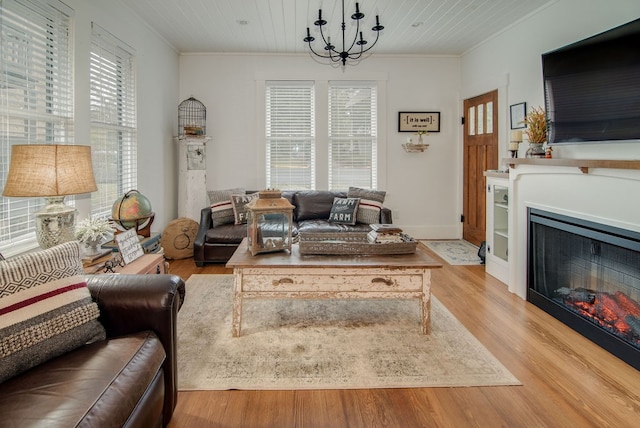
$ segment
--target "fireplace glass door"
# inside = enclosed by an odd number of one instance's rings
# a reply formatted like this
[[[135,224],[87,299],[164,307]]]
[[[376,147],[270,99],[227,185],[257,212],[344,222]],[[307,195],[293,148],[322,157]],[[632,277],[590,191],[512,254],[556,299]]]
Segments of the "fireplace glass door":
[[[606,347],[592,336],[596,335],[603,336],[606,342],[620,342],[623,349],[629,347],[640,351],[640,237],[638,233],[544,211],[531,209],[529,215],[529,284],[528,299],[588,337]]]

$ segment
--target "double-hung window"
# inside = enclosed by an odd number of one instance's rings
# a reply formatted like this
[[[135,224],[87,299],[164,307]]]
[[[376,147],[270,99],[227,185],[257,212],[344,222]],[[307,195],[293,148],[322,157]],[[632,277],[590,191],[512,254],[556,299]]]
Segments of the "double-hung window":
[[[375,82],[348,82],[338,81],[329,83],[329,101],[328,136],[329,163],[328,167],[329,189],[345,190],[352,186],[367,188],[376,188],[377,179],[377,95]]]
[[[135,59],[132,49],[93,22],[92,27],[90,61],[90,83],[91,141],[94,172],[98,191],[91,194],[91,215],[101,217],[110,216],[112,205],[118,197],[137,186],[137,145]]]
[[[3,189],[10,161],[11,146],[15,144],[73,144],[73,60],[71,26],[72,9],[57,0],[1,0],[0,5],[0,185]],[[0,199],[0,247],[4,248],[9,246],[13,249],[35,243],[33,214],[41,209],[45,200],[41,198],[4,198]]]
[[[266,183],[268,188],[305,190],[315,188],[315,102],[314,83],[310,81],[267,81],[266,87]]]
[[[377,100],[377,81],[266,81],[265,107],[266,115],[266,187],[285,189],[315,189],[316,182],[333,190],[346,190],[351,186],[376,189],[378,183],[377,168],[378,163]],[[316,110],[315,105],[324,106]]]

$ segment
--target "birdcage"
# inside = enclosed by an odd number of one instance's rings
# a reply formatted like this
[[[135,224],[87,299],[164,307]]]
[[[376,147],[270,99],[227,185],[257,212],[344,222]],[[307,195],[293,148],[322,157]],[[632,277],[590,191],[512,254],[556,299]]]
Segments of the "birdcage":
[[[179,131],[179,135],[184,135],[197,136],[206,135],[206,108],[203,103],[202,103],[193,97],[190,97],[179,104],[178,111]]]

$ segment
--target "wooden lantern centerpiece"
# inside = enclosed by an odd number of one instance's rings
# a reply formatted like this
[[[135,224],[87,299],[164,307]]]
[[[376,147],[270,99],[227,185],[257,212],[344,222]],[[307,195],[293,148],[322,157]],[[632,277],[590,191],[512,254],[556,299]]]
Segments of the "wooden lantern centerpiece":
[[[259,197],[250,202],[247,206],[249,213],[247,232],[248,236],[248,247],[253,255],[261,253],[291,250],[292,238],[292,219],[294,206],[285,198],[282,198],[280,190],[265,190],[259,192]]]

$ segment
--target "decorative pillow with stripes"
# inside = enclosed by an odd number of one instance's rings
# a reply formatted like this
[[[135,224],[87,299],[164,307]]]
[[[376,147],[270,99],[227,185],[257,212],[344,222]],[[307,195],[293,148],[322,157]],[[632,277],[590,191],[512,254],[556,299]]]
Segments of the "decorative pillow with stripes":
[[[365,189],[354,187],[350,187],[347,193],[347,197],[352,198],[360,198],[360,200],[356,216],[357,223],[372,224],[380,223],[380,215],[386,195],[385,191]]]
[[[1,382],[42,363],[86,344],[105,338],[105,330],[98,320],[99,314],[98,306],[92,299],[84,279],[79,244],[76,240],[49,249],[22,255],[0,262],[0,382]]]
[[[245,194],[246,192],[244,188],[234,188],[232,189],[207,191],[210,202],[213,228],[225,224],[235,224],[235,217],[231,197],[232,194]]]

